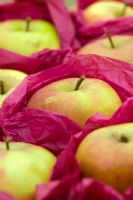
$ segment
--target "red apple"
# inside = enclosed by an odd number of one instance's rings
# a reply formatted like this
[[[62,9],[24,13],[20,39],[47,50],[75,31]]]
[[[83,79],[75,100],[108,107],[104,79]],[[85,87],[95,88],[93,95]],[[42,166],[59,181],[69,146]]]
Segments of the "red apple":
[[[76,157],[79,163],[83,176],[86,176],[101,180],[108,184],[109,184],[119,191],[119,192],[123,192],[128,188],[133,185],[133,130],[133,123],[126,123],[128,124],[123,124],[111,126],[95,130],[90,134],[85,137],[79,146],[76,155]]]
[[[49,111],[56,112],[66,116],[80,124],[83,127],[85,123],[88,118],[97,113],[101,113],[107,116],[112,116],[114,112],[118,109],[121,104],[121,101],[118,95],[115,91],[110,85],[103,81],[102,80],[90,78],[82,79],[82,83],[78,84],[80,80],[79,78],[68,78],[66,79],[57,81],[50,84],[40,89],[36,92],[33,95],[30,99],[26,107],[40,109],[45,109]],[[75,89],[76,85],[78,85],[77,89]]]
[[[48,182],[50,178],[52,170],[56,160],[55,156],[52,153],[45,149],[41,147],[34,145],[26,143],[18,143],[12,142],[10,145],[10,149],[6,148],[5,144],[4,142],[0,142],[0,191],[5,192],[13,196],[18,200],[31,200],[35,199],[35,195],[36,185],[40,183]]]

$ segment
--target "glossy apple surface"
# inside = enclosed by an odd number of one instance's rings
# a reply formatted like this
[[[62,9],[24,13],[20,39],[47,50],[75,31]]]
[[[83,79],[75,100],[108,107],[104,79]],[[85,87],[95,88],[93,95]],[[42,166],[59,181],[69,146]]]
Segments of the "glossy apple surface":
[[[97,79],[86,78],[81,85],[77,91],[74,90],[79,78],[67,78],[69,79],[60,80],[56,82],[54,82],[40,89],[36,92],[33,95],[30,99],[27,105],[27,107],[40,109],[44,109],[62,114],[72,119],[82,126],[84,126],[85,123],[88,118],[97,113],[101,113],[108,116],[112,116],[114,112],[118,109],[121,104],[121,101],[118,95],[112,87],[105,82]]]
[[[47,150],[38,146],[26,143],[18,143],[12,142],[10,145],[10,150],[6,150],[5,142],[1,142],[0,145],[0,191],[6,192],[13,196],[18,200],[31,200],[35,199],[35,195],[36,185],[40,183],[44,183],[49,181],[53,167],[56,161],[56,159],[54,155]]]
[[[0,83],[2,80],[4,89],[4,94],[1,93],[1,85],[0,88],[0,107],[1,107],[3,102],[8,95],[22,82],[27,75],[27,74],[24,73],[20,71],[9,69],[0,69]]]
[[[58,34],[56,28],[49,22],[41,20],[34,20],[30,22],[29,26],[29,30],[27,32],[26,29],[27,25],[26,20],[7,20],[9,21],[1,22],[0,25],[1,38],[0,41],[0,48],[2,48],[15,52],[25,55],[31,55],[31,54],[44,49],[59,49],[60,47],[60,42]]]
[[[122,16],[122,13],[124,8],[124,4],[123,2],[113,1],[100,1],[95,3],[94,3],[89,6],[84,10],[84,14],[86,21],[90,24],[99,22],[111,19],[116,19],[114,18],[129,16],[133,16],[133,9],[130,5],[126,10],[124,16]]]
[[[92,177],[95,179],[99,179],[112,186],[120,192],[124,192],[125,190],[131,186],[133,186],[133,175],[132,171],[133,167],[133,158],[132,154],[133,150],[133,136],[132,132],[133,128],[133,123],[127,123],[129,124],[124,124],[116,125],[99,129],[91,133],[85,137],[79,146],[77,152],[76,157],[79,163],[81,170],[82,174],[85,176]]]
[[[127,62],[133,64],[133,58],[132,54],[133,50],[133,36],[120,35],[118,36],[112,36],[113,44],[114,42],[115,47],[116,48],[112,49],[110,44],[108,38],[99,39],[95,41],[90,44],[87,44],[80,49],[78,53],[78,54],[82,55],[93,54],[100,55],[108,57],[119,60]]]

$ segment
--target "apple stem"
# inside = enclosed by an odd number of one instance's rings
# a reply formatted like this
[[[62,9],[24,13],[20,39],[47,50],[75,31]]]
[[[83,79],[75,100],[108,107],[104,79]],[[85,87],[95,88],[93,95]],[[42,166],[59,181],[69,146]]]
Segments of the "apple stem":
[[[4,82],[2,81],[0,81],[0,94],[3,95],[5,93],[4,88]]]
[[[9,151],[10,149],[10,144],[11,140],[12,140],[10,136],[6,136],[5,140],[6,146],[6,150]]]
[[[27,33],[30,29],[30,25],[32,18],[31,17],[27,17],[26,22],[26,26],[25,30]]]
[[[74,91],[77,91],[80,87],[85,78],[85,76],[81,76],[79,80],[78,80],[76,85]]]
[[[104,28],[104,32],[110,43],[112,49],[115,49],[115,46],[111,36],[107,28]]]
[[[124,2],[124,6],[122,12],[121,11],[121,16],[125,16],[126,12],[127,9],[129,5],[128,2]]]

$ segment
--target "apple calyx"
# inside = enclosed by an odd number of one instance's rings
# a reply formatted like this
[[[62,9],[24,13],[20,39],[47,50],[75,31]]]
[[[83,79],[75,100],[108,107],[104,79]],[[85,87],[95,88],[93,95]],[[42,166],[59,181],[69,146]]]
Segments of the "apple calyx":
[[[126,137],[128,136],[122,135],[121,134],[120,141],[120,142],[124,143],[128,143],[129,141],[130,140]]]
[[[82,83],[85,79],[85,76],[81,76],[77,82],[77,83],[74,90],[75,91],[79,90],[80,87]]]
[[[127,8],[128,8],[129,4],[128,2],[124,2],[124,6],[122,12],[121,11],[121,16],[125,16]]]
[[[3,95],[5,93],[4,88],[4,82],[2,81],[0,81],[0,94]]]
[[[107,28],[104,28],[104,32],[109,41],[110,45],[112,49],[115,49],[115,46],[112,38]]]
[[[10,149],[10,143],[12,140],[10,136],[6,136],[5,140],[6,146],[6,150],[9,151]]]
[[[30,29],[30,25],[32,18],[31,17],[27,17],[26,22],[26,26],[25,30],[27,33]]]

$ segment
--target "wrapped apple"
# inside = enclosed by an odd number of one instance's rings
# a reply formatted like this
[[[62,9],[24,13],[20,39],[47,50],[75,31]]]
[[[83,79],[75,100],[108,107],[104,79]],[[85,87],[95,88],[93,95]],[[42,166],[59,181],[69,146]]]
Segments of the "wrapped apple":
[[[80,77],[82,78],[69,78],[57,81],[45,86],[32,95],[28,102],[27,107],[33,109],[44,109],[52,112],[56,112],[66,116],[75,121],[82,127],[84,127],[86,120],[90,117],[97,113],[105,114],[107,116],[112,116],[116,110],[120,107],[121,103],[120,97],[118,95],[113,88],[105,82],[98,79],[90,78],[84,78]],[[106,105],[105,102],[105,98],[106,100]],[[97,107],[94,106],[97,104]]]
[[[35,199],[36,186],[40,183],[45,183],[49,181],[52,173],[52,171],[56,161],[56,158],[52,153],[45,149],[31,144],[25,143],[13,143],[15,142],[10,143],[10,136],[6,137],[6,141],[0,143],[1,153],[1,157],[2,157],[0,161],[1,163],[0,169],[2,173],[1,172],[0,187],[0,191],[5,192],[13,196],[18,200],[24,199],[26,200],[30,200]]]
[[[75,31],[73,22],[70,17],[70,15],[67,11],[62,0],[60,1],[56,1],[56,7],[55,5],[55,1],[48,1],[40,0],[42,1],[29,0],[19,1],[15,0],[13,3],[5,4],[0,4],[0,21],[1,19],[0,28],[3,40],[1,40],[1,45],[5,45],[2,47],[5,49],[0,49],[0,68],[5,69],[13,69],[21,71],[28,74],[32,74],[38,72],[47,68],[55,66],[63,63],[67,60],[71,53],[67,48],[74,47],[79,47],[79,44],[75,36],[76,32]],[[50,48],[50,46],[60,46],[61,49],[54,48],[54,50],[45,48]],[[35,53],[31,56],[28,55],[33,52]],[[28,49],[26,46],[29,44]],[[67,26],[67,31],[65,30]],[[41,52],[38,50],[42,50]]]
[[[1,21],[0,25],[1,37],[3,38],[0,43],[0,48],[15,52],[20,54],[29,56],[34,53],[46,49],[57,49],[64,48],[72,46],[77,46],[78,44],[75,38],[75,32],[74,28],[73,23],[64,5],[64,1],[56,1],[56,7],[55,5],[55,1],[46,1],[42,0],[38,2],[33,0],[23,1],[19,1],[15,0],[14,3],[4,4],[0,5],[1,12],[0,17]],[[67,34],[66,31],[66,26],[67,28]]]
[[[89,54],[93,54],[106,56],[112,58],[119,60],[120,60],[133,64],[133,59],[132,54],[128,53],[133,51],[133,44],[132,46],[133,40],[133,36],[125,35],[119,35],[113,36],[109,35],[109,33],[107,29],[105,29],[105,34],[106,34],[105,38],[97,39],[97,40],[85,45],[79,50],[78,54],[82,55]]]
[[[124,26],[125,28],[125,24],[130,23],[130,21],[133,21],[133,18],[123,18],[123,19],[111,21],[108,21],[104,23],[100,23],[95,26],[92,26],[90,27],[91,33],[88,29],[89,34],[87,39],[83,43],[81,48],[79,49],[78,54],[84,54],[82,55],[89,54],[93,54],[105,56],[119,60],[120,60],[133,64],[133,60],[132,55],[128,52],[132,52],[132,41],[133,43],[132,28],[127,26],[125,30]],[[96,30],[97,28],[97,37],[96,35],[94,36],[93,34]],[[91,40],[89,40],[89,36],[91,39],[91,34],[92,34],[94,38]],[[115,29],[114,30],[114,25],[119,26]],[[85,35],[84,36],[82,35],[83,39]],[[95,40],[93,40],[94,39],[95,37]]]
[[[82,12],[85,22],[85,24],[90,24],[88,25],[94,24],[94,25],[100,22],[104,22],[109,21],[113,19],[124,18],[131,16],[133,16],[133,10],[132,5],[133,7],[132,1],[123,1],[116,0],[118,1],[106,0],[78,0],[79,11],[81,8]]]
[[[20,54],[29,56],[33,53],[46,49],[59,49],[60,47],[60,41],[59,36],[55,27],[50,22],[42,20],[33,20],[29,17],[28,16],[26,20],[16,20],[18,19],[11,20],[7,20],[3,22],[0,23],[0,27],[1,35],[2,39],[0,44],[0,48],[6,49]]]
[[[95,179],[101,180],[108,184],[112,186],[117,190],[122,193],[123,192],[130,187],[133,186],[132,170],[133,164],[132,154],[131,154],[133,146],[131,144],[132,131],[133,123],[118,125],[107,127],[100,129],[98,129],[90,134],[86,136],[79,146],[76,155],[76,157],[78,161],[80,166],[81,172],[85,177],[92,177]],[[85,157],[84,156],[84,155],[89,155]]]
[[[114,19],[120,17],[122,17],[133,16],[133,8],[126,3],[121,2],[117,1],[98,1],[88,6],[83,12],[85,19],[88,24],[91,24],[101,22],[107,20]]]
[[[128,99],[111,119],[106,119],[102,116],[95,116],[90,123],[92,124],[93,128],[98,130],[92,131],[91,133],[90,129],[86,130],[83,141],[80,136],[81,143],[77,145],[77,150],[76,157],[78,161],[83,175],[86,176],[86,168],[92,172],[88,176],[102,181],[110,185],[114,188],[121,193],[125,193],[126,198],[132,199],[132,190],[133,184],[131,176],[132,176],[132,170],[130,170],[132,167],[132,159],[131,150],[132,146],[131,144],[133,120],[132,114],[133,108],[133,98]],[[84,166],[84,162],[81,157],[87,150],[86,155],[90,155],[86,159],[85,157],[86,163]],[[95,162],[95,155],[98,149],[100,150],[102,157],[98,156]],[[98,143],[93,146],[94,139],[96,141],[98,140],[95,138],[100,136]],[[96,170],[92,166],[96,162],[97,169]],[[105,146],[105,156],[103,156],[102,152]],[[90,160],[93,157],[93,164],[89,164]],[[101,137],[104,142],[104,145],[100,142]],[[112,142],[113,148],[109,147]],[[104,176],[105,171],[108,173]],[[92,155],[89,151],[95,154]],[[118,158],[116,158],[119,151]],[[99,127],[105,127],[97,129]],[[105,138],[103,137],[105,132]],[[100,143],[102,146],[100,149]],[[109,154],[108,150],[111,150]],[[87,134],[87,132],[90,133],[91,134]],[[103,163],[103,168],[101,167]],[[101,171],[99,175],[99,170]],[[86,164],[88,164],[88,168]],[[128,192],[124,191],[128,190]],[[100,159],[103,158],[103,162],[102,159]],[[91,149],[90,147],[91,144]]]
[[[5,101],[2,107],[3,121],[2,125],[4,130],[4,134],[8,134],[10,133],[14,141],[27,141],[47,148],[51,151],[57,154],[61,152],[65,148],[71,137],[79,132],[86,127],[86,122],[97,113],[102,114],[107,117],[111,117],[119,108],[123,102],[133,95],[132,86],[132,82],[133,66],[126,63],[107,58],[94,55],[89,55],[87,56],[72,57],[69,61],[62,65],[48,69],[36,74],[30,76],[10,95],[8,97]],[[25,132],[27,132],[26,138],[25,136]]]

